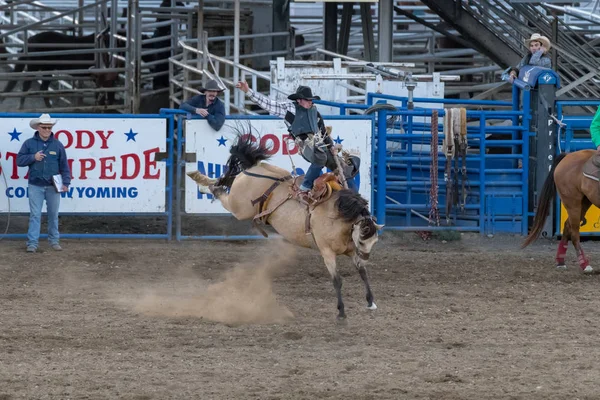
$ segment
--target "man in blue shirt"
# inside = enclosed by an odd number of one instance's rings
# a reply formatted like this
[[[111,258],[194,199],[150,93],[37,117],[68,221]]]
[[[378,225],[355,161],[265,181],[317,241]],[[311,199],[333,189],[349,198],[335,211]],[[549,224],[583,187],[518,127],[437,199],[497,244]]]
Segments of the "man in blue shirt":
[[[208,123],[215,131],[219,131],[225,122],[225,108],[223,102],[217,98],[218,94],[224,90],[214,79],[207,82],[206,87],[200,89],[199,91],[204,94],[195,96],[180,105],[179,109],[185,110],[190,113],[199,115],[206,119]]]
[[[62,192],[67,191],[71,180],[71,174],[63,144],[55,138],[52,129],[56,121],[47,114],[42,114],[41,116],[30,121],[30,125],[35,131],[34,136],[24,142],[17,156],[17,166],[22,167],[29,167],[28,190],[30,213],[27,241],[27,252],[36,253],[40,234],[42,208],[45,199],[47,208],[48,222],[48,239],[52,248],[57,251],[63,250],[59,243],[58,214],[60,199],[59,189]],[[53,175],[60,175],[62,182],[61,186],[55,187]]]

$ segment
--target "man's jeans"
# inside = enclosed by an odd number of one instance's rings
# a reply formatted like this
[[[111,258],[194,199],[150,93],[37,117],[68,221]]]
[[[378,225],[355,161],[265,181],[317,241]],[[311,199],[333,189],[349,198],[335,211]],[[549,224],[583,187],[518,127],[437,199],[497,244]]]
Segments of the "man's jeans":
[[[48,220],[48,238],[50,245],[59,244],[58,215],[60,200],[60,193],[56,192],[54,186],[38,186],[30,184],[28,187],[30,212],[29,225],[27,239],[27,247],[32,247],[37,248],[39,241],[41,222],[42,207],[45,199],[46,203]]]
[[[320,176],[323,167],[315,164],[311,164],[306,173],[303,182],[300,187],[300,190],[309,190],[313,188],[314,181]]]

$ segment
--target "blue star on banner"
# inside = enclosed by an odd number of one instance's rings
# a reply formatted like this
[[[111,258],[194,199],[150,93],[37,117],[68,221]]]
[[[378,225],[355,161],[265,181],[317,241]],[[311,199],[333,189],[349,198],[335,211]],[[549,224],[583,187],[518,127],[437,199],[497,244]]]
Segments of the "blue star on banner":
[[[334,138],[334,142],[337,144],[341,144],[342,143],[344,139],[341,139],[339,136],[339,134],[335,140]]]
[[[139,133],[134,133],[132,129],[129,129],[131,130],[127,133],[123,133],[127,136],[127,138],[126,142],[130,140],[136,141],[135,136]]]
[[[216,139],[218,142],[219,143],[218,146],[226,146],[225,143],[228,139],[227,139],[222,136],[218,139]]]
[[[20,141],[19,136],[20,134],[21,136],[22,132],[18,132],[15,127],[12,132],[8,132],[8,133],[11,137],[11,141],[15,140]]]

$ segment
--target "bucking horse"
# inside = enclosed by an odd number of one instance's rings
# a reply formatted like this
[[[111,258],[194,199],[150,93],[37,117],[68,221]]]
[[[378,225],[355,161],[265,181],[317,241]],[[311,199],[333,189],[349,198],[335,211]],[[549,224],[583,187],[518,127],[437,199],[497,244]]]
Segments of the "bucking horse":
[[[309,195],[298,190],[303,177],[293,177],[285,169],[263,162],[270,158],[269,149],[255,141],[251,135],[238,135],[230,150],[230,155],[225,173],[216,180],[194,171],[187,174],[198,184],[201,192],[211,194],[238,220],[252,219],[257,225],[267,224],[288,241],[301,247],[318,249],[332,278],[337,297],[338,319],[346,318],[341,292],[342,280],[336,268],[336,256],[345,255],[351,258],[365,285],[368,309],[373,310],[377,309],[370,286],[366,265],[373,247],[378,240],[378,231],[384,226],[376,224],[375,218],[370,214],[367,201],[358,193],[342,187],[340,179],[333,173],[326,173],[316,180],[313,188]]]

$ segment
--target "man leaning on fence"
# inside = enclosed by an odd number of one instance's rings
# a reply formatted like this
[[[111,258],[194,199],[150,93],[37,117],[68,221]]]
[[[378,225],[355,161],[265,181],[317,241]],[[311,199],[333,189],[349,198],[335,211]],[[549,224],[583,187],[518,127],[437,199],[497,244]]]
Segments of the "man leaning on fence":
[[[35,131],[34,136],[24,142],[17,156],[17,166],[22,167],[28,167],[28,191],[30,211],[29,224],[27,238],[27,252],[36,253],[38,246],[40,233],[42,208],[44,201],[46,202],[48,221],[48,240],[53,250],[62,251],[59,241],[58,219],[60,199],[60,192],[67,191],[71,180],[71,174],[63,144],[55,138],[52,129],[56,121],[47,114],[43,114],[39,118],[35,118],[30,121],[30,125]]]
[[[198,89],[202,94],[195,96],[181,104],[179,108],[192,114],[196,114],[206,119],[208,123],[215,131],[219,131],[225,123],[225,108],[223,103],[217,96],[225,89],[220,87],[216,80],[209,80],[204,88]]]

